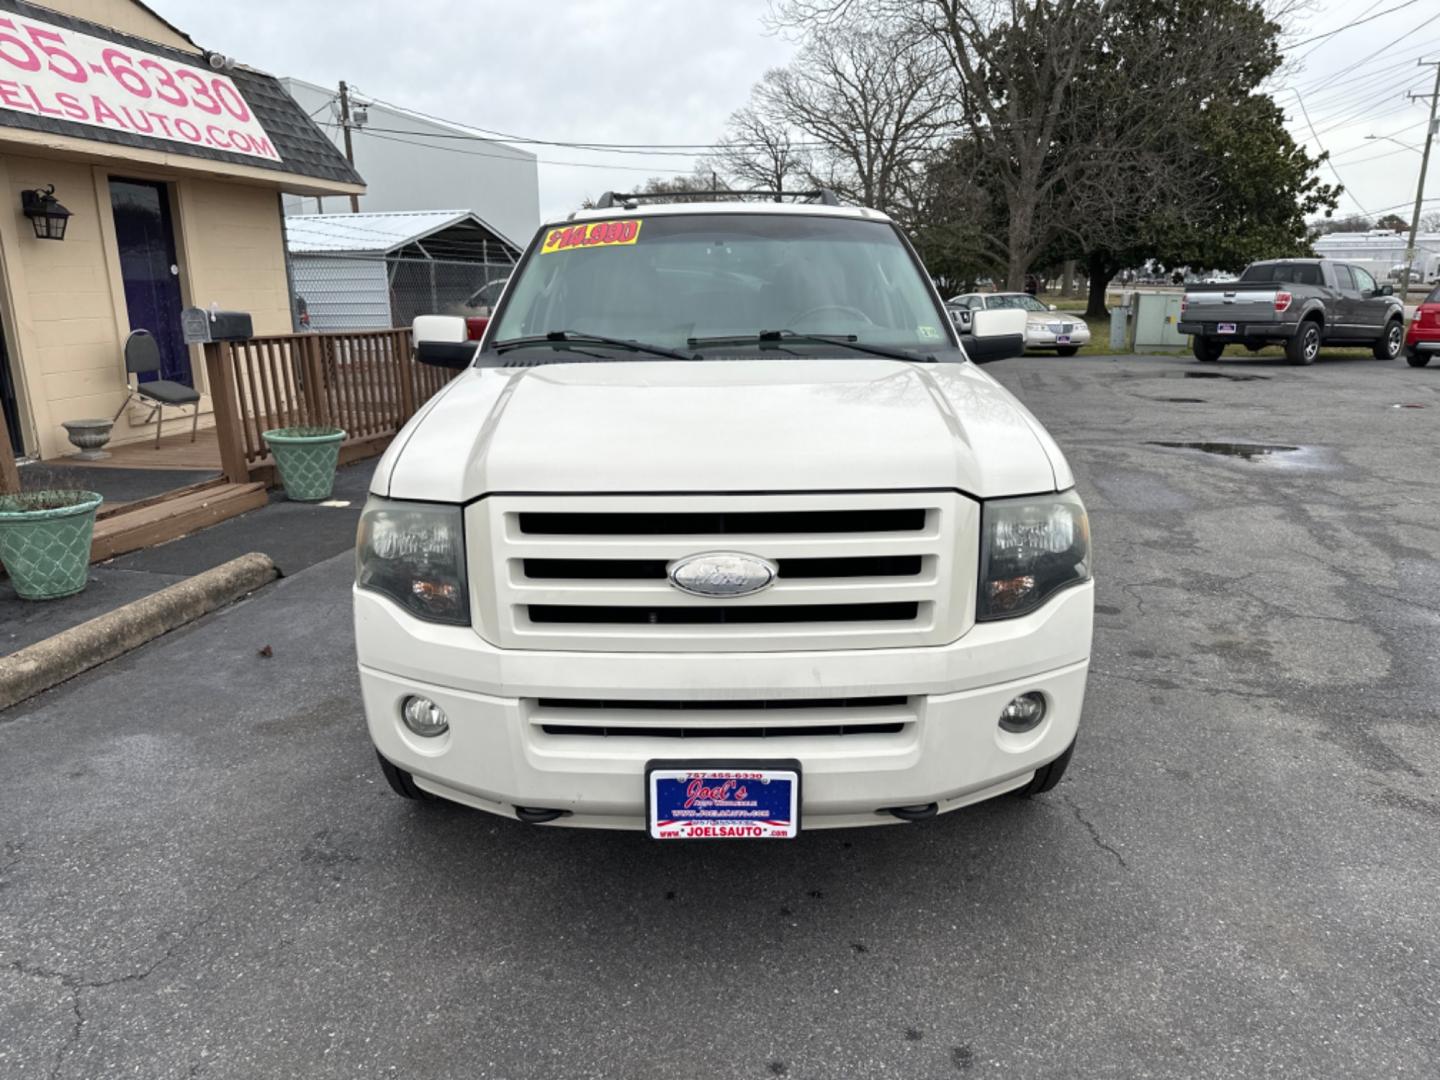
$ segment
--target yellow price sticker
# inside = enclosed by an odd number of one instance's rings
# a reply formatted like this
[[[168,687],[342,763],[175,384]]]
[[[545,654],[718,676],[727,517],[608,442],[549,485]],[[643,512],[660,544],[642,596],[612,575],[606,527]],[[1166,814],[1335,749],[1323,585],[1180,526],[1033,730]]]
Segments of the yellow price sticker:
[[[542,254],[586,248],[633,245],[637,243],[642,221],[634,219],[597,222],[553,229],[546,236],[541,249]]]

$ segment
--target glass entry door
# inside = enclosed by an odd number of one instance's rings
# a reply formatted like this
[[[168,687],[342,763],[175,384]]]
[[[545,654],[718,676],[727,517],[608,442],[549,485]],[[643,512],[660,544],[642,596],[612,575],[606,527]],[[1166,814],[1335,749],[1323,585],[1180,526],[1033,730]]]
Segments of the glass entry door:
[[[168,192],[164,183],[111,179],[110,189],[121,272],[131,329],[145,329],[155,336],[163,361],[160,373],[140,375],[142,381],[160,377],[193,386],[189,352],[182,338],[180,318],[183,305]]]
[[[12,369],[5,342],[9,320],[7,312],[0,308],[0,317],[5,325],[0,325],[0,411],[3,415],[9,435],[9,446],[0,445],[0,453],[11,453],[15,456],[21,456],[24,451],[20,425],[17,383]]]

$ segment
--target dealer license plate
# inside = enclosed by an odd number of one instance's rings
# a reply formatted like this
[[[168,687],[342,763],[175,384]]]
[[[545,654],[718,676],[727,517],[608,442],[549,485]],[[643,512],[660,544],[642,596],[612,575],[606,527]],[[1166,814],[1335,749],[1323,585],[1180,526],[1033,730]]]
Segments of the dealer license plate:
[[[1217,325],[1217,333],[1222,334],[1235,334],[1237,328],[1235,323],[1221,323]]]
[[[1056,339],[1057,344],[1064,345],[1070,344],[1071,339],[1069,335],[1058,335]]]
[[[646,770],[647,827],[650,837],[663,840],[704,839],[793,839],[799,833],[800,769],[798,761],[700,763],[652,760]]]

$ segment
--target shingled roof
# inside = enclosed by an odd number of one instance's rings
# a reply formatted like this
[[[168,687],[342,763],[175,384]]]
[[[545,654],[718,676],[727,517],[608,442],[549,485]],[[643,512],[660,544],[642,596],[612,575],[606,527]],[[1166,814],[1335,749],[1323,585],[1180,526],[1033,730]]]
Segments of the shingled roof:
[[[79,123],[54,116],[0,109],[0,128],[21,129],[74,137],[86,140],[187,156],[348,184],[364,184],[363,179],[320,129],[301,109],[274,77],[242,66],[224,73],[233,80],[280,155],[280,161]],[[73,30],[180,63],[195,66],[198,57],[20,0],[0,0],[0,10]]]

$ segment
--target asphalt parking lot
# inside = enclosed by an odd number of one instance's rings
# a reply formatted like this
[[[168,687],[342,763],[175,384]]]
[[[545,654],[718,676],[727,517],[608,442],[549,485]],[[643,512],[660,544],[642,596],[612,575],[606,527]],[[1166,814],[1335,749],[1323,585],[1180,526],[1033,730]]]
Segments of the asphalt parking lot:
[[[1004,799],[913,826],[805,834],[795,844],[656,847],[639,836],[528,827],[458,808],[404,804],[385,788],[362,730],[349,624],[349,556],[326,559],[221,612],[0,716],[0,1077],[508,1077],[1434,1077],[1440,1054],[1440,600],[1440,370],[1352,359],[1299,369],[1272,362],[1035,357],[992,365],[1066,448],[1093,518],[1099,608],[1087,713],[1074,766],[1056,791],[1030,801]]]

